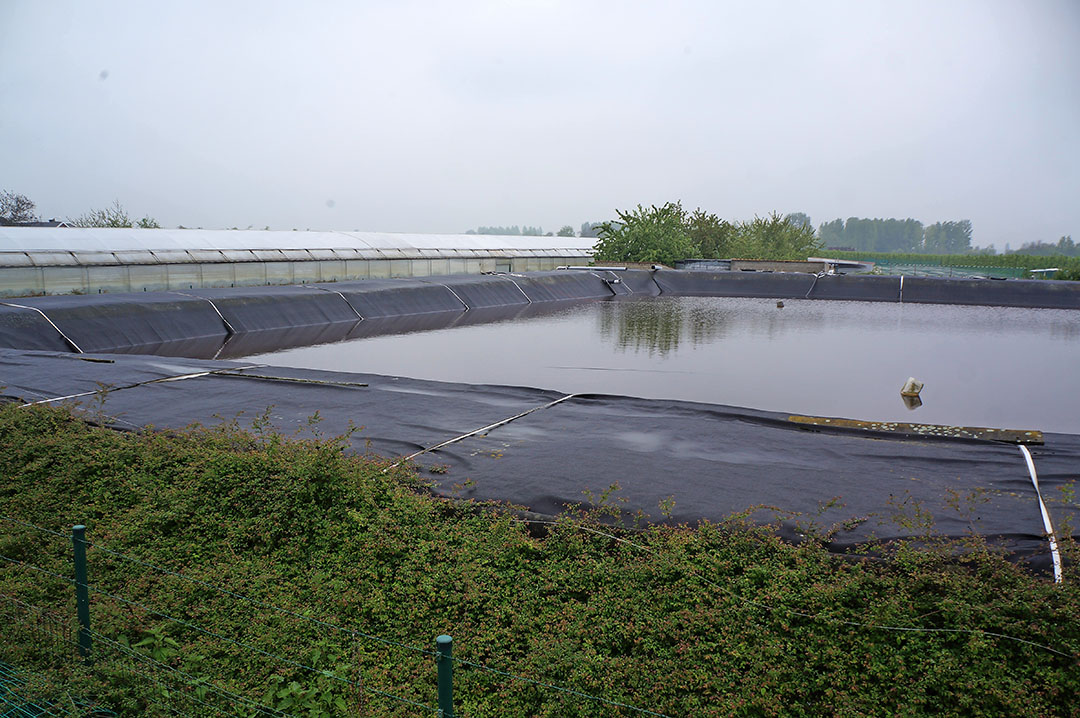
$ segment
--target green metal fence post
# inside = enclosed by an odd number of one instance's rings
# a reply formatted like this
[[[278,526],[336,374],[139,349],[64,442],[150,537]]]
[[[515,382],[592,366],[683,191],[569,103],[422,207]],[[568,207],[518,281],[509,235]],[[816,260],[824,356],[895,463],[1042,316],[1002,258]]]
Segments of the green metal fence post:
[[[79,626],[78,638],[79,652],[87,665],[91,664],[91,657],[92,643],[90,631],[90,618],[87,574],[85,525],[75,525],[72,529],[75,569],[75,581],[77,605],[77,614]]]
[[[438,677],[438,703],[439,713],[442,718],[454,718],[452,677],[453,673],[452,660],[452,638],[448,635],[441,635],[436,638]]]

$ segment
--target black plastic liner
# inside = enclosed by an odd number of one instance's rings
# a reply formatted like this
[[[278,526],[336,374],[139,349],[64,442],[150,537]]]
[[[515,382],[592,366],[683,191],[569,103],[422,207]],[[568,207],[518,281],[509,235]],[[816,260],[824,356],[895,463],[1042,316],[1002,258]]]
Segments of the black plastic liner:
[[[1080,282],[1064,281],[1028,280],[949,279],[944,282],[927,277],[905,277],[903,287],[904,301],[931,303],[1073,309],[1080,308]]]
[[[354,322],[341,322],[323,325],[315,325],[258,331],[227,336],[223,344],[203,349],[200,353],[172,354],[176,356],[186,356],[196,358],[232,358],[280,351],[292,348],[318,345],[350,340],[350,331],[361,324],[379,324],[379,319],[364,323],[354,319]],[[160,354],[165,352],[154,352]]]
[[[610,280],[618,279],[617,273],[607,272],[594,272],[586,270],[559,270],[547,272],[535,272],[524,275],[511,277],[532,302],[564,301],[581,299],[610,297],[615,293],[609,285]],[[644,280],[656,288],[644,271]]]
[[[609,286],[613,273],[593,272],[584,270],[570,271],[558,271],[479,276],[457,275],[450,277],[438,277],[421,280],[425,282],[447,286],[471,310],[513,306],[527,304],[609,297],[618,293]]]
[[[442,277],[420,280],[427,283],[448,287],[467,309],[481,309],[529,304],[530,300],[521,289],[513,278],[505,275],[483,275],[479,276],[460,275],[449,277]]]
[[[814,275],[794,273],[734,272],[673,271],[658,271],[652,275],[662,293],[684,296],[704,296],[785,298],[804,297],[810,290],[816,278]]]
[[[31,350],[72,351],[73,348],[39,311],[4,304],[0,304],[0,347],[15,347]]]
[[[630,295],[658,296],[661,292],[660,286],[654,280],[655,272],[643,270],[629,270],[624,272],[596,272],[601,275],[620,280]]]
[[[822,431],[792,422],[783,414],[704,404],[599,395],[566,396],[542,389],[445,383],[383,376],[257,366],[247,363],[116,355],[92,358],[60,353],[0,351],[0,380],[4,395],[24,402],[67,396],[122,427],[178,428],[193,422],[209,424],[236,417],[243,426],[264,413],[283,434],[304,433],[317,410],[323,435],[344,434],[351,423],[363,427],[351,438],[356,451],[404,457],[479,430],[476,434],[415,458],[443,496],[507,501],[552,514],[619,483],[611,500],[629,512],[640,510],[656,521],[717,520],[758,505],[757,520],[780,519],[789,538],[836,528],[831,545],[837,551],[859,544],[907,536],[917,512],[933,514],[936,533],[958,537],[972,531],[998,539],[1042,571],[1050,567],[1040,511],[1022,454],[1016,445],[968,439],[915,437],[839,429]],[[1044,446],[1029,446],[1056,527],[1080,520],[1080,505],[1060,490],[1075,479],[1080,462],[1080,436],[1046,433]],[[113,388],[106,395],[72,396],[97,392],[103,384]],[[160,379],[189,375],[187,379],[164,382]]]
[[[211,301],[233,332],[240,333],[331,325],[339,323],[353,324],[361,319],[341,294],[303,285],[299,286],[277,286],[187,290],[179,294],[197,297]]]
[[[1080,309],[1080,282],[1036,280],[1007,280],[897,276],[857,275],[828,275],[820,276],[794,273],[748,272],[660,271],[653,274],[653,278],[664,294],[691,296],[708,296],[817,299],[922,303],[937,303],[1040,308]]]
[[[511,320],[547,314],[563,310],[570,302],[546,302],[466,311],[438,312],[369,319],[347,323],[254,332],[229,336],[222,347],[214,347],[208,352],[184,355],[194,358],[236,358],[279,351],[295,347],[310,346],[387,335],[412,333]]]
[[[905,277],[903,287],[905,296],[901,297],[901,279],[897,276],[847,275],[827,275],[816,278],[806,296],[812,299],[868,301],[883,301],[887,302],[914,301],[908,294],[908,284],[911,278]]]
[[[466,312],[464,304],[445,286],[415,279],[375,279],[313,285],[329,291],[340,293],[364,320],[441,312]]]
[[[40,309],[81,351],[86,353],[120,351],[135,347],[151,347],[210,339],[216,339],[219,344],[223,342],[228,331],[224,322],[210,302],[201,298],[174,293],[148,292],[125,294],[105,294],[89,296],[64,295],[20,298],[16,303]]]

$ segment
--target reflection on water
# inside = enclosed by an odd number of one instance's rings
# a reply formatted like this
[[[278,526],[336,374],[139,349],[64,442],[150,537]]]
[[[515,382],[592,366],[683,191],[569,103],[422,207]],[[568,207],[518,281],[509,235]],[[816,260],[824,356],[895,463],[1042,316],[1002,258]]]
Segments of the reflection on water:
[[[731,311],[723,308],[693,307],[666,301],[641,300],[603,303],[597,314],[598,329],[605,341],[610,342],[620,351],[629,351],[664,357],[678,350],[681,343],[687,339],[695,345],[716,340],[724,334],[725,324],[731,320]]]
[[[366,338],[251,357],[267,363],[329,370],[369,372],[450,381],[534,386],[570,392],[592,392],[708,402],[803,414],[881,421],[908,421],[1080,433],[1080,414],[1069,399],[1080,391],[1080,311],[827,301],[789,299],[779,308],[775,299],[662,297],[600,301],[550,308],[546,314],[520,313],[513,320],[464,326],[468,311],[449,328]],[[926,384],[914,415],[898,394],[909,375]],[[350,336],[365,336],[365,322],[361,322]]]
[[[775,313],[767,309],[748,317],[744,311],[726,304],[717,304],[710,299],[661,297],[663,298],[640,298],[602,303],[597,310],[597,327],[600,334],[618,350],[663,357],[676,352],[687,341],[691,347],[713,344],[726,335],[736,331],[772,336],[784,330],[783,305],[777,304]],[[803,329],[822,324],[821,314],[809,313],[802,317]]]

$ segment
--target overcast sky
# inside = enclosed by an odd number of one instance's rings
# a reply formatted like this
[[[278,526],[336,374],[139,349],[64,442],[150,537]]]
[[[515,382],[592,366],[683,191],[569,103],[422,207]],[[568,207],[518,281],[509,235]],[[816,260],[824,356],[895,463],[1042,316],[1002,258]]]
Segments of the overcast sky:
[[[977,245],[1080,239],[1080,4],[1077,0],[881,2],[590,2],[586,0],[497,2],[48,2],[0,0],[0,187],[31,196],[43,216],[66,217],[119,199],[132,214],[150,214],[166,225],[461,233],[479,225],[542,225],[545,231],[613,217],[614,209],[675,200],[738,220],[769,212],[807,212],[816,223],[847,216],[915,218],[925,222],[971,218]]]

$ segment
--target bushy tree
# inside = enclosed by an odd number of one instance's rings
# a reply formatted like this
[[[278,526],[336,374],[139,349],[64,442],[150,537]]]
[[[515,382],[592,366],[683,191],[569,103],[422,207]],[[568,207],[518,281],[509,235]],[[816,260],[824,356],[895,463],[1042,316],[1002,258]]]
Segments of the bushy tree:
[[[569,225],[565,225],[557,231],[557,236],[562,237],[572,237],[576,236],[573,227]]]
[[[733,247],[736,255],[742,258],[784,260],[789,259],[804,259],[821,249],[822,244],[811,225],[793,222],[788,218],[774,212],[765,217],[756,217],[750,221],[738,223],[735,228]]]
[[[10,225],[36,221],[37,217],[35,212],[36,206],[34,202],[24,195],[5,190],[0,193],[0,225]]]
[[[639,204],[636,208],[628,211],[616,210],[618,220],[601,223],[599,230],[599,239],[594,247],[596,260],[610,262],[638,262],[672,264],[677,260],[693,256],[697,251],[687,229],[685,212],[679,202],[669,202],[659,207],[653,205],[647,208]]]
[[[971,249],[972,226],[970,220],[961,220],[959,221],[939,222],[926,227],[924,231],[924,243],[923,250],[928,253],[939,254],[962,254],[967,252]]]
[[[745,222],[732,223],[702,209],[687,213],[678,202],[668,202],[662,206],[638,207],[625,212],[617,210],[618,220],[600,224],[600,238],[594,247],[596,260],[611,262],[658,262],[668,264],[687,258],[803,259],[822,248],[808,217],[775,213]]]
[[[599,230],[602,224],[601,222],[586,222],[581,225],[580,236],[584,238],[595,238],[599,237]]]
[[[804,226],[813,228],[813,224],[809,215],[808,214],[801,212],[788,213],[784,218],[792,224],[796,226]]]
[[[837,219],[830,222],[826,222],[821,225],[819,229],[819,236],[824,246],[843,247],[850,247],[856,249],[851,245],[845,245],[845,222],[841,219]]]
[[[712,213],[708,213],[699,208],[695,210],[687,216],[685,222],[689,237],[696,247],[696,255],[702,258],[727,258],[732,256],[735,245],[736,226]]]

